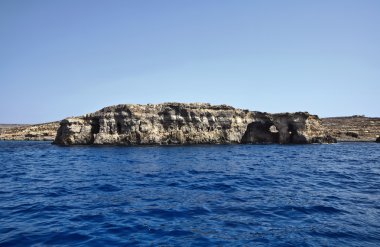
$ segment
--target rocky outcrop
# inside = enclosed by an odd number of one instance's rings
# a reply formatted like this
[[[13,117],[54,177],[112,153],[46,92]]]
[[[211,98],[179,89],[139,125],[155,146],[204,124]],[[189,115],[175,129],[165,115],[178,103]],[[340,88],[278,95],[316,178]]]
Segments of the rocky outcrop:
[[[94,113],[61,121],[54,144],[65,145],[103,144],[116,145],[158,145],[181,144],[216,144],[239,143],[317,143],[332,142],[336,140],[328,136],[318,117],[305,112],[276,114],[271,114],[238,109],[225,105],[214,105],[199,103],[184,104],[178,103],[165,103],[155,105],[151,104],[145,105],[119,105],[108,107]]]
[[[49,123],[34,125],[0,125],[0,140],[23,140],[44,141],[52,141],[55,139],[57,131],[59,127],[59,122],[53,122]]]
[[[321,120],[323,125],[331,135],[339,141],[361,141],[372,142],[376,140],[380,133],[380,118],[371,118],[363,116],[357,115],[356,116],[346,117],[342,117],[322,118]]]
[[[277,143],[284,144],[291,143],[295,144],[314,143],[332,143],[336,142],[333,137],[332,139],[321,125],[317,116],[308,114],[307,112],[287,113],[273,114],[253,112],[254,118],[252,122],[248,125],[246,130],[242,139],[242,143]]]

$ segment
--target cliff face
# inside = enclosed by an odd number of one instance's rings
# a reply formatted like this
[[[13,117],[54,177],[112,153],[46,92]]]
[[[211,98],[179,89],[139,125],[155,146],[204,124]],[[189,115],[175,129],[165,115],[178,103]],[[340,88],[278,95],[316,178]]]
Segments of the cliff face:
[[[127,145],[157,145],[180,144],[214,144],[237,143],[311,143],[332,142],[336,141],[327,135],[318,118],[307,113],[297,113],[271,114],[238,109],[224,105],[215,105],[196,103],[190,104],[170,103],[153,105],[120,105],[108,107],[94,113],[79,117],[66,119],[61,121],[54,144],[63,145],[92,144]]]
[[[60,125],[59,122],[53,122],[49,123],[34,125],[13,126],[1,125],[0,128],[0,140],[22,140],[45,141],[52,141],[55,139],[57,131]]]
[[[379,137],[380,133],[380,118],[370,118],[362,116],[353,116],[349,117],[339,117],[325,118],[321,119],[323,125],[331,135],[339,141],[369,141],[373,142]]]

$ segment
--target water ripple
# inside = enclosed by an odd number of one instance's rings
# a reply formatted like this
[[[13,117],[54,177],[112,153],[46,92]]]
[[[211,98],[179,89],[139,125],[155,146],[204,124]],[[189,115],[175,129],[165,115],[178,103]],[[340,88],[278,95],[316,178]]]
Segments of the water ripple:
[[[52,245],[57,246],[374,246],[380,246],[380,145],[375,143],[343,143],[332,145],[228,145],[160,147],[92,147],[81,146],[65,148],[54,146],[44,142],[0,142],[0,246]]]

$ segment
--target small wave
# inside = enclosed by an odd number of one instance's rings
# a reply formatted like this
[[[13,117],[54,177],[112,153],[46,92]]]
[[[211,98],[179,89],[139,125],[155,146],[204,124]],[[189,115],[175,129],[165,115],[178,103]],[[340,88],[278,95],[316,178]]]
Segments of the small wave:
[[[96,188],[99,190],[105,192],[114,192],[121,191],[122,189],[116,186],[109,184],[102,184],[104,185],[100,185]]]

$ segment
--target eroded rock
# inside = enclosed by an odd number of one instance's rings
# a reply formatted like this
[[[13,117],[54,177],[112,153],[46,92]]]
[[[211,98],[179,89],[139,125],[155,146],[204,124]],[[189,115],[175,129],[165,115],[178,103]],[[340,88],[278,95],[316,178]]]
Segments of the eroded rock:
[[[225,105],[213,105],[201,103],[184,104],[180,103],[163,103],[165,104],[131,105],[119,105],[107,107],[94,113],[79,117],[66,119],[61,122],[54,143],[60,145],[101,144],[118,145],[159,145],[182,144],[217,144],[240,143],[313,143],[336,142],[333,138],[328,136],[318,117],[305,112],[276,114],[271,114],[238,109]]]

